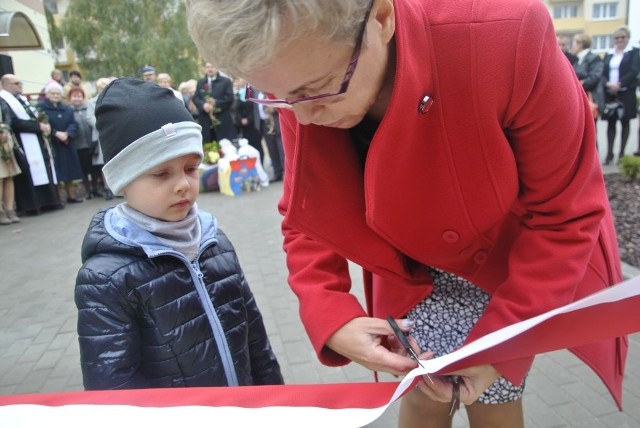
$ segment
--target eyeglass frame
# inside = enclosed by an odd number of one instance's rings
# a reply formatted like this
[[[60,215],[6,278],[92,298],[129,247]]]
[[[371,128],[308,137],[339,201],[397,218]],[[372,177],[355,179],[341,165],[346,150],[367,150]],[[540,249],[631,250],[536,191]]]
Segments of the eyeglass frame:
[[[338,92],[315,95],[316,96],[301,97],[292,101],[288,101],[285,99],[275,99],[265,98],[261,99],[253,97],[253,89],[248,81],[245,88],[246,100],[256,103],[277,108],[291,108],[296,104],[303,102],[308,102],[341,95],[347,92],[351,78],[355,72],[356,67],[358,63],[365,32],[372,8],[374,2],[372,0],[365,15],[364,21],[360,30],[358,36],[345,76]]]

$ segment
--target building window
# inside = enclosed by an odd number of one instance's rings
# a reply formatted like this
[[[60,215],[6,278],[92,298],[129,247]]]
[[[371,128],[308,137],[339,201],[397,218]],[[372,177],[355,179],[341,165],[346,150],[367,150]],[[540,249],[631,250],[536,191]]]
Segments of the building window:
[[[618,3],[616,2],[611,2],[607,3],[594,3],[593,8],[593,19],[616,19],[618,16],[618,7],[617,9]]]
[[[591,49],[596,52],[602,52],[607,50],[613,45],[612,41],[612,35],[597,35],[592,38],[592,45]]]
[[[44,5],[47,10],[52,14],[58,14],[57,0],[44,0]]]
[[[558,5],[554,6],[553,11],[553,18],[555,19],[570,18],[574,18],[578,16],[578,6],[575,4],[564,4],[562,5]]]

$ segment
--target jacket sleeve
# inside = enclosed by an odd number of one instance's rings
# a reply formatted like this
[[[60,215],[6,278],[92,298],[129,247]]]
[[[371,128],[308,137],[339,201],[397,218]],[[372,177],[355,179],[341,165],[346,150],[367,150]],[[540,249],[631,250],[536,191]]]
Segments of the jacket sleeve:
[[[285,217],[282,226],[290,286],[299,299],[301,319],[320,361],[325,365],[334,366],[347,364],[351,361],[325,346],[329,338],[346,323],[355,318],[368,316],[366,312],[355,296],[349,293],[351,284],[347,260],[324,245],[310,238],[287,225],[286,217],[291,191],[295,138],[296,121],[291,112],[280,112],[281,135],[285,152],[285,172],[283,194],[278,205],[279,212]]]
[[[628,69],[620,76],[620,83],[622,88],[626,88],[631,89],[636,88],[638,85],[637,77],[640,72],[640,54],[638,49],[635,48],[625,54],[630,56],[630,65]]]
[[[515,42],[515,69],[512,93],[504,115],[503,126],[511,144],[518,171],[519,186],[518,205],[522,209],[520,229],[506,258],[509,273],[494,292],[485,312],[471,332],[466,343],[495,331],[497,327],[507,326],[572,302],[576,297],[578,286],[584,277],[597,242],[608,202],[595,143],[595,128],[583,90],[557,46],[553,27],[546,8],[539,2],[531,3],[520,25],[520,36]],[[520,361],[495,365],[501,374],[514,383],[520,383],[529,367]],[[553,94],[563,93],[561,98]]]
[[[599,56],[595,55],[592,60],[587,65],[587,76],[583,79],[582,85],[585,91],[587,92],[596,90],[601,81],[603,70],[604,65],[602,61]]]
[[[117,284],[113,284],[109,278],[102,274],[93,270],[85,264],[77,275],[75,291],[75,301],[78,311],[78,334],[84,386],[86,390],[125,389],[146,387],[147,383],[144,377],[139,373],[141,344],[140,333],[133,309],[126,296],[122,293]]]
[[[216,105],[222,109],[226,109],[230,107],[233,102],[234,98],[233,88],[231,80],[224,78],[222,88],[223,90],[222,95],[216,98]]]
[[[198,80],[195,92],[191,99],[197,108],[200,113],[204,113],[203,106],[205,102],[203,96],[202,92],[204,91],[204,83],[202,80]]]
[[[70,107],[66,110],[66,114],[69,118],[68,124],[65,130],[71,138],[77,136],[78,130],[78,125],[74,117],[73,111]]]

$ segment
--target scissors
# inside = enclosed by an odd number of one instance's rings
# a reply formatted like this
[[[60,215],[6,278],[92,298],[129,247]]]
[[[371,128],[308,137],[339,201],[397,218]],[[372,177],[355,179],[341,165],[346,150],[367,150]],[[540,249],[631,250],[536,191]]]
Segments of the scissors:
[[[387,320],[401,344],[407,352],[409,354],[410,358],[417,362],[420,367],[424,368],[420,361],[418,356],[412,348],[409,343],[407,337],[403,331],[399,327],[392,316],[388,316]],[[429,374],[425,374],[432,384],[433,382]]]
[[[418,356],[412,348],[409,343],[406,335],[398,326],[393,317],[389,316],[388,315],[387,320],[399,341],[408,353],[411,359],[415,360],[420,367],[424,368],[419,359]],[[460,385],[461,379],[457,376],[445,376],[453,384],[453,391],[451,405],[449,415],[452,417],[460,405]],[[433,383],[433,381],[430,376],[426,374],[427,378]]]

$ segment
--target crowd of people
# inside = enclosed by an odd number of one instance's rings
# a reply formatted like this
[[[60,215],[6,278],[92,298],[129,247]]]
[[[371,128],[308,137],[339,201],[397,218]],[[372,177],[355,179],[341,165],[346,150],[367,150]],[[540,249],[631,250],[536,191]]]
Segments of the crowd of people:
[[[0,167],[0,198],[3,202],[0,211],[0,226],[19,222],[22,215],[35,215],[44,211],[58,209],[96,197],[113,198],[113,193],[105,184],[102,172],[104,162],[96,127],[95,106],[98,95],[115,77],[100,78],[93,84],[83,81],[81,72],[76,70],[69,71],[69,82],[65,81],[63,73],[58,69],[51,71],[51,78],[33,101],[23,91],[23,85],[18,75],[6,74],[1,78],[0,105],[2,109],[0,136],[3,163]],[[172,91],[176,98],[182,101],[194,121],[202,127],[202,144],[225,139],[236,141],[244,137],[259,153],[264,163],[263,139],[266,146],[273,170],[271,181],[282,181],[284,169],[284,157],[277,114],[276,110],[247,100],[244,82],[240,80],[233,82],[231,78],[221,73],[209,62],[203,65],[203,78],[181,82],[175,90],[170,73],[158,73],[154,66],[146,65],[140,69],[140,78]],[[259,93],[255,96],[265,97]]]
[[[592,38],[584,33],[576,34],[571,42],[565,36],[558,36],[557,40],[559,45],[572,65],[584,89],[589,95],[593,108],[594,120],[601,119],[607,121],[607,148],[603,164],[608,165],[614,162],[619,163],[621,158],[625,156],[630,133],[630,121],[637,117],[638,105],[637,101],[636,90],[640,83],[640,50],[631,46],[631,33],[628,27],[622,25],[613,32],[613,48],[605,54],[603,58],[591,51]],[[617,122],[621,124],[620,143],[617,159],[614,158],[614,147],[617,134]],[[640,157],[640,131],[639,129],[638,142],[634,155]]]

